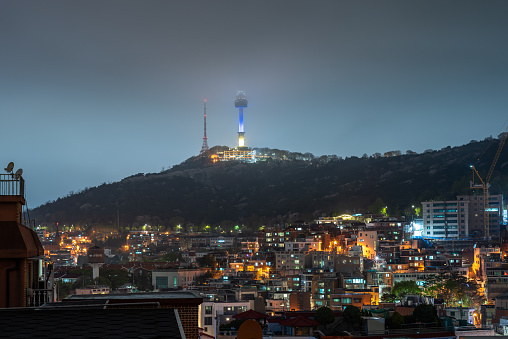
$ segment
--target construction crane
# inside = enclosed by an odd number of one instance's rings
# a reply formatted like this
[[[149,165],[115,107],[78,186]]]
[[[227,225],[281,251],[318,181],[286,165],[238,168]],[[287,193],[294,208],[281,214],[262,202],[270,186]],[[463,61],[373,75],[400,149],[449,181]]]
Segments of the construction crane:
[[[503,148],[508,136],[508,127],[501,137],[500,143],[495,156],[488,172],[487,176],[483,180],[476,168],[472,165],[470,166],[473,171],[473,179],[470,184],[470,189],[476,189],[481,188],[483,191],[483,201],[484,205],[483,209],[484,215],[484,238],[490,238],[489,227],[489,211],[490,213],[489,204],[489,194],[490,180]],[[475,182],[476,176],[480,182]]]

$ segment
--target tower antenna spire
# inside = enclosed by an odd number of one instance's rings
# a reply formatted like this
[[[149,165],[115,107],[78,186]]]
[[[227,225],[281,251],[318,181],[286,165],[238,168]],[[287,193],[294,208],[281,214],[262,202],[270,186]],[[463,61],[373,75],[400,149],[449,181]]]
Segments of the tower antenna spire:
[[[247,99],[244,91],[239,91],[236,97],[235,103],[235,107],[239,109],[239,120],[238,141],[238,147],[240,148],[245,147],[245,142],[244,137],[245,133],[244,128],[243,113],[243,109],[247,107],[248,105]]]
[[[204,154],[208,152],[209,150],[209,148],[207,140],[206,123],[206,99],[204,99],[204,133],[203,142],[200,154]]]

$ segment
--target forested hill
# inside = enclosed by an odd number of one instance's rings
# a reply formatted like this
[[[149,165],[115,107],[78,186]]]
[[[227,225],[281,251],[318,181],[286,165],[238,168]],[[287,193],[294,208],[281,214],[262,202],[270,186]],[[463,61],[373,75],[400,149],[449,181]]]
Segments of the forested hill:
[[[288,161],[274,160],[253,164],[233,163],[208,164],[204,158],[193,157],[167,171],[155,174],[138,174],[124,179],[118,182],[87,189],[38,207],[30,213],[41,224],[107,225],[116,225],[119,217],[121,226],[158,225],[165,226],[184,225],[232,225],[240,223],[250,227],[257,227],[266,223],[308,220],[318,216],[338,214],[346,212],[379,212],[380,207],[386,205],[390,215],[403,215],[408,212],[411,205],[420,206],[421,201],[433,199],[454,199],[456,195],[470,193],[469,185],[472,175],[469,165],[473,164],[484,177],[491,164],[499,144],[499,139],[488,139],[457,147],[447,147],[437,151],[427,151],[421,154],[409,154],[391,157],[354,157],[343,159],[335,157],[323,157],[309,161],[298,160]],[[508,149],[503,149],[491,181],[491,194],[508,193]],[[480,161],[475,159],[481,154]]]

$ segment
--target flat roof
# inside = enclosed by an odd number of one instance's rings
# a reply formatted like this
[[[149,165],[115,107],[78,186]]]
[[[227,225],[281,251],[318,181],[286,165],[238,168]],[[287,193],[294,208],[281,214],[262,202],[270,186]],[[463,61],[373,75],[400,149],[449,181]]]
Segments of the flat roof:
[[[192,291],[172,291],[168,292],[158,292],[136,293],[121,293],[101,294],[79,295],[72,295],[63,300],[81,300],[85,299],[90,300],[94,299],[107,300],[119,299],[124,300],[142,300],[151,299],[155,300],[160,299],[176,300],[183,299],[203,299],[200,295]]]

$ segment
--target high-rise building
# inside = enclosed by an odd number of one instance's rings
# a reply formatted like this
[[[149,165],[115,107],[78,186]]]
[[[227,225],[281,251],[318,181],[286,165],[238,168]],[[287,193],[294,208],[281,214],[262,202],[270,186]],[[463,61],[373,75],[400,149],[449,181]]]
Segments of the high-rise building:
[[[499,236],[503,213],[503,195],[489,195],[488,209],[489,217],[489,234],[485,234],[483,206],[483,195],[459,195],[456,200],[450,201],[430,201],[422,202],[423,222],[422,237],[437,238],[474,238],[495,237]]]

